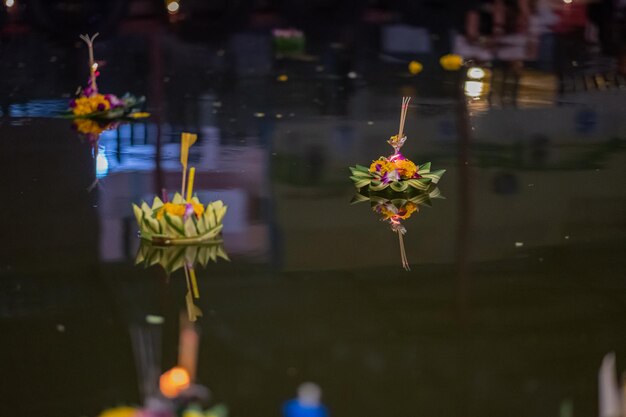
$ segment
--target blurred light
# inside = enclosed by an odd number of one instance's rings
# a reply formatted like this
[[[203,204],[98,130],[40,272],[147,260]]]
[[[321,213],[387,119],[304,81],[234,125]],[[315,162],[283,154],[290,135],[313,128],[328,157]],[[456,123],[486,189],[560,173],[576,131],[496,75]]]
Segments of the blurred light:
[[[92,71],[95,71],[93,72],[97,71],[98,65],[98,63],[94,63],[92,66]]]
[[[572,0],[563,0],[563,2],[567,4],[571,4],[572,2]]]
[[[190,385],[190,379],[189,374],[183,367],[175,367],[161,375],[159,382],[160,390],[165,397],[172,398],[177,397],[181,392],[187,389]]]
[[[104,177],[108,174],[109,166],[104,147],[100,147],[98,154],[96,158],[96,178],[100,179]]]
[[[408,68],[409,72],[413,75],[417,75],[418,74],[422,71],[423,67],[423,66],[420,62],[416,61],[411,61],[409,64]]]
[[[310,382],[299,385],[297,398],[286,402],[283,406],[283,417],[328,417],[328,411],[321,401],[321,388],[317,385]]]
[[[483,86],[484,86],[483,82],[477,81],[469,81],[465,82],[464,90],[467,97],[475,98],[480,97],[480,96],[483,92]]]
[[[288,81],[288,76],[286,74],[282,74],[277,77],[277,80],[281,82],[285,82]]]
[[[178,13],[180,6],[178,2],[176,1],[172,1],[167,4],[167,9],[170,14],[174,14]]]
[[[10,8],[14,6],[15,2],[14,0],[5,0],[5,6],[8,8]]]
[[[479,80],[484,78],[486,73],[485,72],[482,68],[477,67],[473,67],[467,70],[467,77],[474,80]]]
[[[460,55],[452,54],[448,54],[441,57],[439,62],[443,69],[447,71],[455,71],[460,69],[463,65],[463,59]]]
[[[321,398],[321,388],[316,384],[311,382],[307,382],[302,384],[298,387],[298,400],[302,405],[313,406],[319,406]]]

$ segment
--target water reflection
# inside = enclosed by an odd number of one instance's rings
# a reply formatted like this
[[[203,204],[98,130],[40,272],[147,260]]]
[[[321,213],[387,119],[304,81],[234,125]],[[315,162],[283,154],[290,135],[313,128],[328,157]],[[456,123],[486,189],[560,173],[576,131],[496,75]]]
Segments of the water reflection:
[[[128,89],[147,96],[154,119],[101,133],[99,159],[94,161],[89,144],[78,142],[65,121],[44,117],[57,98],[72,95],[86,52],[29,32],[0,43],[0,128],[4,194],[11,197],[1,224],[8,243],[0,255],[3,366],[13,378],[2,388],[7,394],[0,413],[59,416],[95,414],[105,405],[138,402],[127,328],[151,314],[164,316],[162,370],[177,365],[177,318],[180,311],[188,318],[184,295],[193,291],[179,268],[168,286],[158,284],[167,278],[161,268],[133,268],[139,243],[129,204],[180,186],[178,139],[180,131],[198,131],[198,143],[189,156],[198,169],[196,187],[206,200],[220,198],[231,208],[224,224],[224,247],[237,262],[211,264],[208,280],[197,270],[200,299],[191,301],[203,311],[199,377],[237,408],[235,415],[273,416],[300,380],[316,380],[325,386],[325,400],[338,415],[473,414],[546,415],[575,403],[577,414],[593,414],[597,406],[594,376],[603,353],[625,344],[623,333],[624,162],[623,81],[612,58],[601,60],[565,44],[519,69],[496,61],[477,65],[493,73],[488,96],[470,101],[459,87],[465,74],[444,72],[435,61],[451,48],[444,32],[403,31],[430,40],[431,53],[393,52],[393,58],[379,48],[383,24],[371,22],[392,15],[376,11],[362,24],[317,32],[305,30],[307,51],[316,61],[276,61],[269,29],[238,27],[216,39],[203,32],[189,40],[155,22],[132,21],[102,43],[101,57],[109,62],[100,87],[119,94]],[[445,186],[447,202],[421,211],[405,241],[411,276],[397,266],[398,249],[388,226],[374,227],[372,212],[345,204],[353,192],[345,177],[345,165],[385,153],[384,139],[397,128],[397,98],[410,89],[415,96],[409,114],[410,157],[448,170]],[[94,175],[94,165],[109,168],[95,192],[84,192]],[[412,78],[406,75],[409,60],[421,61],[424,70]],[[562,76],[553,67],[552,52],[564,55]],[[410,39],[401,46],[426,46]]]
[[[405,270],[410,271],[410,266],[407,257],[404,242],[404,236],[408,231],[402,222],[411,217],[414,213],[418,213],[421,205],[428,206],[432,206],[431,200],[444,198],[437,186],[431,185],[426,191],[402,194],[390,192],[378,194],[372,191],[362,190],[353,197],[352,203],[370,202],[372,210],[380,216],[380,220],[389,224],[392,231],[398,235],[400,253],[402,265]]]

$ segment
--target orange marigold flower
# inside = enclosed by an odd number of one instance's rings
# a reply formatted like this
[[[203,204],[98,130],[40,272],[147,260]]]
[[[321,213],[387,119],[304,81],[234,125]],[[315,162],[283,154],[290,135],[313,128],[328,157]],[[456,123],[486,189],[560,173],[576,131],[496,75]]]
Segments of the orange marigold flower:
[[[178,204],[168,202],[161,207],[157,209],[156,217],[159,219],[163,218],[164,213],[175,216],[182,217],[185,215],[187,204],[192,204],[194,213],[198,217],[202,216],[204,212],[204,205],[193,202]]]

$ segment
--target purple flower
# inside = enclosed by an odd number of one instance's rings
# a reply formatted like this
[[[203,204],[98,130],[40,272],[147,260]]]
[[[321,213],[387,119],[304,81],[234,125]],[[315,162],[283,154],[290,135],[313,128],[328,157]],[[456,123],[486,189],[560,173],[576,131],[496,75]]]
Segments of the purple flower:
[[[104,111],[105,109],[105,105],[103,103],[99,103],[101,104],[98,104],[97,109],[99,111]]]
[[[381,182],[384,184],[388,184],[392,182],[397,181],[401,178],[397,170],[393,170],[384,174],[381,178]]]
[[[112,94],[107,94],[106,93],[105,98],[110,103],[111,107],[119,107],[124,105],[123,101],[121,100],[116,96]]]
[[[392,161],[401,160],[406,160],[406,159],[402,154],[398,152],[390,157],[389,156],[389,161],[394,162]]]
[[[72,108],[76,107],[76,101],[77,100],[73,99],[69,102],[69,107]]]
[[[186,222],[187,219],[191,217],[190,216],[194,214],[194,209],[192,204],[191,203],[187,203],[185,206],[185,212],[183,218],[183,222]]]

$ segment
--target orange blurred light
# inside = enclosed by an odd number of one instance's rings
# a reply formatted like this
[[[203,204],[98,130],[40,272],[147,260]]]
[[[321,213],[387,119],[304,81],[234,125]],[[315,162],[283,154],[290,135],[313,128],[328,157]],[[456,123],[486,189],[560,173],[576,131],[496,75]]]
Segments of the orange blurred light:
[[[172,398],[177,397],[181,392],[190,387],[190,379],[188,371],[181,367],[175,367],[161,375],[159,382],[160,390],[165,397]]]

